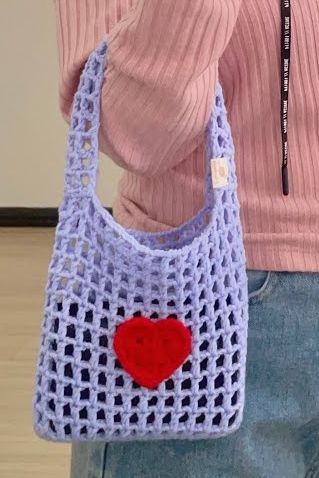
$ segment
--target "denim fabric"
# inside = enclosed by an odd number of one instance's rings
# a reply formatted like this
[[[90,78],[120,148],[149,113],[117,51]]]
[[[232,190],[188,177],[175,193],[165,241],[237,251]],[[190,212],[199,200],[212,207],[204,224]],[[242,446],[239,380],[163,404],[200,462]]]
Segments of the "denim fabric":
[[[74,444],[72,455],[71,478],[319,478],[319,274],[303,273],[249,272],[250,313],[248,351],[246,402],[244,421],[239,431],[229,437],[215,440],[142,442],[108,444]]]

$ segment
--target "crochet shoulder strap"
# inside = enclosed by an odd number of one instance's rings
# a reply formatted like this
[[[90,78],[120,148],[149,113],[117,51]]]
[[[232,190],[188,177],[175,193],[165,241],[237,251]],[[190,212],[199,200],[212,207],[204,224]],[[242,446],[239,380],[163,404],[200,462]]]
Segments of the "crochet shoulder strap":
[[[67,158],[65,174],[65,195],[90,196],[95,193],[98,163],[98,156],[99,152],[98,143],[98,137],[100,121],[100,108],[101,90],[104,74],[107,49],[107,45],[104,41],[96,50],[92,52],[82,72],[78,88],[74,98],[68,140]]]
[[[67,158],[65,176],[65,195],[70,196],[92,196],[95,192],[97,174],[99,149],[98,144],[98,137],[100,121],[100,107],[101,91],[106,63],[107,49],[107,44],[104,40],[96,50],[92,52],[86,64],[81,76],[78,89],[75,95],[74,100],[69,132]],[[227,189],[233,189],[235,185],[235,176],[233,144],[229,126],[227,120],[225,107],[221,88],[218,83],[211,116],[207,128],[207,172],[205,184],[205,206],[209,207],[219,199],[224,189],[214,189],[212,182],[211,167],[211,159],[226,157],[228,161],[229,177]]]

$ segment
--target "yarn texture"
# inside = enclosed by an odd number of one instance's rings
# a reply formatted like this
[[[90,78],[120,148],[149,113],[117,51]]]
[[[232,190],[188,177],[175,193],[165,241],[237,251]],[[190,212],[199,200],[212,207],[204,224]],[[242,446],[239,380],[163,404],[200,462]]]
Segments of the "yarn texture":
[[[244,250],[238,205],[233,143],[221,89],[219,84],[207,130],[207,175],[205,183],[205,205],[188,223],[163,233],[149,233],[125,229],[103,208],[95,192],[98,161],[98,139],[101,89],[106,61],[107,45],[104,41],[90,56],[83,71],[74,101],[68,141],[64,196],[60,209],[53,253],[49,269],[42,334],[36,376],[36,389],[33,404],[34,427],[40,437],[57,441],[104,441],[149,439],[222,437],[238,429],[243,415],[248,313],[247,283]],[[227,163],[228,180],[222,186],[212,185],[211,158],[223,158]]]
[[[116,332],[114,340],[114,349],[122,367],[133,377],[138,384],[151,389],[156,387],[166,378],[170,377],[173,372],[180,366],[181,366],[191,351],[191,335],[189,330],[180,322],[174,319],[158,320],[154,322],[142,317],[137,317],[129,320],[120,325]]]

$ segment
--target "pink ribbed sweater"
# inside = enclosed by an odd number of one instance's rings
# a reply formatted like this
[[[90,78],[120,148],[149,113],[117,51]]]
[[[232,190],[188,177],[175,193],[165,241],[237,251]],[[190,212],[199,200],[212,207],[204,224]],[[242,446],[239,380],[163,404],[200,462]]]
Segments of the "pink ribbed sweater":
[[[101,141],[103,150],[125,169],[114,208],[116,218],[122,225],[150,231],[162,230],[178,225],[196,213],[203,203],[204,151],[204,132],[212,106],[216,81],[220,80],[223,87],[235,144],[240,200],[248,267],[252,269],[319,271],[319,62],[317,49],[319,44],[319,0],[295,0],[292,4],[292,59],[289,131],[290,161],[290,196],[284,197],[281,192],[280,87],[280,1],[274,0],[56,0],[59,54],[61,71],[60,86],[61,107],[64,115],[68,117],[81,70],[88,54],[108,32],[110,51],[102,96]]]

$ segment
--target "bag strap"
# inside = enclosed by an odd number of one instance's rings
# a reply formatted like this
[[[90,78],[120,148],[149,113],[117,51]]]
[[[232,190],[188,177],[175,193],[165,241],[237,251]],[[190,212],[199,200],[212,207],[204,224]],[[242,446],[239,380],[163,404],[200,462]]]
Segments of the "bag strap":
[[[91,53],[82,73],[80,79],[78,89],[74,97],[68,140],[67,157],[65,173],[65,195],[90,196],[95,192],[98,165],[98,157],[99,153],[98,142],[98,137],[100,122],[100,108],[101,92],[104,75],[107,49],[107,44],[104,40],[96,50]]]
[[[217,83],[212,111],[206,130],[206,151],[207,157],[205,187],[205,207],[210,208],[217,203],[226,203],[225,190],[231,194],[235,193],[237,186],[234,145],[230,126],[227,119],[227,114],[221,84]],[[222,179],[222,173],[219,174],[219,169],[223,169],[225,165],[227,169],[227,184],[221,186],[219,180]],[[223,161],[219,162],[219,158],[227,160],[223,165]],[[215,169],[215,178],[212,173],[213,169]]]
[[[80,197],[92,196],[95,192],[98,164],[98,137],[100,121],[100,107],[101,93],[107,54],[107,44],[104,40],[96,50],[91,53],[80,78],[79,86],[74,98],[68,141],[67,160],[65,174],[65,194]],[[221,87],[218,83],[216,90],[215,102],[207,128],[207,171],[205,185],[205,207],[209,208],[218,201],[225,189],[233,189],[235,185],[234,149],[229,124],[228,126],[226,111]],[[211,158],[226,158],[228,162],[228,185],[221,188],[213,188]]]

